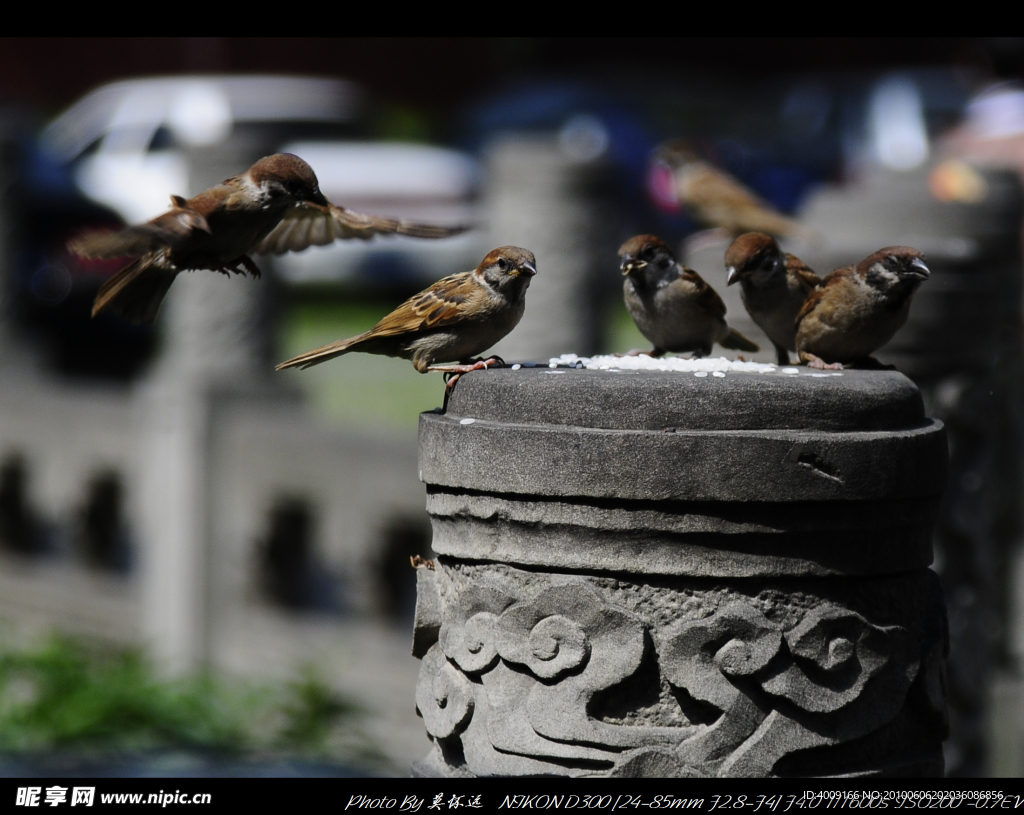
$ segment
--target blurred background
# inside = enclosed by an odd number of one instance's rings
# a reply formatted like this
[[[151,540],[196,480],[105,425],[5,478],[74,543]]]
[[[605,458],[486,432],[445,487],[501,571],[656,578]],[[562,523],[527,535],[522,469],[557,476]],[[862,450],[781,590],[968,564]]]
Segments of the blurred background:
[[[638,232],[658,233],[725,298],[731,324],[762,345],[756,360],[774,362],[772,347],[744,310],[736,287],[725,289],[724,242],[691,239],[703,227],[659,180],[654,150],[667,138],[685,138],[710,162],[807,226],[812,239],[782,244],[823,274],[890,244],[910,244],[924,250],[934,274],[916,296],[909,324],[878,356],[912,377],[950,433],[952,473],[936,538],[936,566],[946,587],[950,625],[948,774],[1024,776],[1024,561],[1021,557],[1022,349],[1021,175],[1024,171],[1024,39],[307,39],[139,38],[2,40],[0,62],[0,772],[208,774],[403,774],[430,746],[413,707],[418,662],[409,653],[416,578],[408,557],[431,552],[416,460],[417,414],[443,403],[443,382],[399,360],[357,354],[307,371],[273,374],[274,363],[320,344],[366,330],[395,305],[443,275],[472,268],[495,245],[518,244],[535,251],[539,267],[523,322],[495,351],[519,361],[648,347],[623,308],[616,247]],[[72,257],[64,244],[83,229],[144,221],[165,211],[171,194],[192,196],[278,150],[309,161],[330,200],[359,211],[477,228],[447,240],[376,239],[259,260],[261,281],[201,273],[180,276],[154,329],[88,313],[98,287],[123,264]]]

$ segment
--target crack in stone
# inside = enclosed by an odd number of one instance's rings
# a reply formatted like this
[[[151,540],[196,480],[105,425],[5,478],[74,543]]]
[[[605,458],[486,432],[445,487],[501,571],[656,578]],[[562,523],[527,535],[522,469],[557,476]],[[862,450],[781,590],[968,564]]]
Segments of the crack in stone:
[[[805,450],[805,445],[797,444],[792,449],[788,457],[789,461],[795,465],[809,469],[815,474],[833,481],[839,484],[844,484],[844,479],[836,474],[834,466],[813,452]]]

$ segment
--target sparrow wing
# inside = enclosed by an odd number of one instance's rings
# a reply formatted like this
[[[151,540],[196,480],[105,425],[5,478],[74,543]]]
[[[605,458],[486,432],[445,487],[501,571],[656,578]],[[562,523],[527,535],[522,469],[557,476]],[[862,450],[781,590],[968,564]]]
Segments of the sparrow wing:
[[[728,206],[748,206],[768,207],[766,203],[740,182],[729,174],[701,163],[700,169],[693,168],[686,182],[686,200],[698,205],[712,202]]]
[[[261,254],[270,253],[279,255],[289,251],[301,251],[311,246],[328,245],[336,240],[353,239],[367,240],[378,234],[399,234],[425,238],[443,238],[458,234],[466,230],[465,226],[445,227],[413,223],[406,221],[358,213],[333,204],[325,206],[309,202],[303,202],[287,211],[277,226],[250,251]]]
[[[133,226],[114,232],[87,232],[69,241],[67,250],[80,257],[105,259],[120,257],[141,257],[166,247],[175,248],[187,240],[197,229],[209,233],[210,229],[205,217],[192,209],[178,207],[144,224]]]
[[[475,280],[473,272],[464,272],[441,279],[427,289],[406,301],[380,321],[374,328],[367,332],[366,337],[381,337],[429,330],[453,324],[478,311],[469,304],[485,295],[480,283]]]
[[[710,315],[721,318],[726,314],[726,307],[723,301],[716,291],[695,271],[684,267],[681,274],[681,278],[693,286],[695,298],[701,309]]]
[[[853,267],[845,267],[832,271],[821,284],[811,291],[795,320],[795,325],[799,326],[802,320],[809,314],[817,309],[820,304],[824,303],[817,317],[825,322],[831,322],[830,318],[836,310],[834,305],[827,296],[830,290],[843,285],[846,278],[850,276],[854,271]]]
[[[809,291],[821,285],[822,279],[799,258],[790,254],[786,254],[786,260],[787,272],[797,279],[803,289]]]
[[[725,228],[737,234],[750,231],[758,231],[781,236],[801,233],[801,227],[794,221],[778,212],[769,204],[732,176],[704,164],[699,170],[692,169],[684,185],[679,183],[680,195],[684,203],[691,207],[698,218],[715,227]]]
[[[464,272],[441,279],[424,291],[405,301],[368,331],[355,337],[329,344],[297,356],[278,365],[277,370],[293,367],[305,368],[344,354],[365,342],[382,338],[423,332],[450,325],[465,319],[467,313],[481,313],[481,309],[474,309],[471,304],[486,295],[480,283],[475,280],[472,272]]]

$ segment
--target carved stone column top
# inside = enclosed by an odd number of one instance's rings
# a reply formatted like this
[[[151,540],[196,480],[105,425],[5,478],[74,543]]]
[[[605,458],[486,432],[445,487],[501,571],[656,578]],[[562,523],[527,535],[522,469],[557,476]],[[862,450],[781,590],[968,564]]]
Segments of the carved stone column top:
[[[536,368],[469,373],[455,385],[444,414],[421,415],[420,463],[434,535],[435,571],[420,571],[414,652],[423,662],[415,700],[435,749],[413,772],[437,776],[598,775],[627,777],[941,775],[945,701],[942,662],[946,642],[941,595],[929,571],[931,531],[945,479],[947,451],[942,423],[927,419],[916,386],[895,371],[704,375]]]
[[[420,477],[429,485],[496,493],[653,501],[741,501],[760,502],[871,501],[938,496],[945,486],[946,448],[942,423],[925,418],[919,391],[908,379],[892,371],[848,371],[839,376],[730,373],[724,377],[695,377],[689,374],[521,368],[468,376],[455,387],[445,415],[422,414],[420,424]]]
[[[816,375],[803,368],[799,374],[728,373],[720,377],[680,372],[621,370],[622,371],[553,368],[491,369],[483,376],[465,376],[451,394],[446,415],[517,424],[540,424],[628,430],[772,430],[866,431],[907,429],[921,426],[926,420],[920,392],[911,380],[896,371],[849,370]]]

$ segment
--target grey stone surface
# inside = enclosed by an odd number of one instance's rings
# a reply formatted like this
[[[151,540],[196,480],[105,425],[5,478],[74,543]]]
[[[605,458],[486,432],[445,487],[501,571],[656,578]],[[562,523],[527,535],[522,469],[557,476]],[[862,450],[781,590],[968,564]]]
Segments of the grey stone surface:
[[[942,661],[924,657],[942,650],[941,634],[932,623],[941,613],[931,573],[795,584],[770,580],[710,581],[688,578],[626,580],[601,573],[589,576],[528,572],[499,564],[450,562],[437,576],[443,604],[461,614],[446,613],[441,638],[424,660],[416,704],[451,771],[478,775],[585,774],[691,776],[829,775],[841,769],[883,773],[914,759],[922,766],[940,767],[944,700],[929,690],[942,684]],[[827,748],[866,738],[871,748],[830,759]],[[783,773],[775,768],[784,760],[791,766]]]
[[[804,367],[799,374],[728,373],[725,377],[696,377],[691,373],[537,368],[491,369],[480,375],[465,375],[452,392],[447,407],[447,416],[503,423],[557,425],[616,430],[745,430],[781,430],[862,431],[905,429],[921,426],[926,420],[920,391],[909,379],[895,371],[846,370],[841,376],[815,375]]]
[[[809,247],[788,247],[820,272],[855,261],[881,245],[912,245],[925,252],[932,275],[915,295],[908,322],[876,356],[885,363],[894,363],[920,387],[930,415],[945,422],[951,450],[948,488],[935,531],[936,562],[949,602],[951,649],[949,664],[951,735],[946,744],[947,769],[952,776],[982,776],[994,754],[989,752],[986,719],[989,715],[990,686],[999,666],[1014,664],[1005,641],[1009,594],[1024,594],[1024,584],[1011,581],[1008,559],[1021,540],[1022,434],[1024,427],[1024,365],[1022,361],[1022,223],[1024,219],[1024,194],[1018,172],[980,167],[987,194],[975,203],[938,202],[928,189],[930,165],[911,172],[866,174],[856,185],[820,188],[807,198],[802,219],[823,238]]]
[[[885,501],[772,503],[600,501],[521,498],[429,488],[426,503],[433,522],[433,549],[440,554],[475,560],[495,560],[522,565],[583,569],[597,568],[631,573],[676,574],[728,577],[763,575],[885,574],[926,567],[933,561],[930,530],[939,508],[934,498]]]
[[[935,420],[913,429],[834,434],[816,431],[611,431],[578,427],[529,425],[512,426],[483,421],[463,425],[458,417],[422,413],[420,421],[420,472],[427,483],[486,492],[544,496],[663,501],[780,501],[881,500],[935,495],[945,486],[947,453],[943,425]]]
[[[430,648],[438,639],[442,619],[440,599],[436,585],[435,572],[431,569],[417,569],[417,596],[414,617],[414,635],[412,651],[413,656],[422,659]]]
[[[848,378],[727,376],[708,387],[686,374],[617,375],[574,370],[557,377],[531,370],[468,376],[455,387],[446,414],[421,416],[421,478],[426,482],[438,570],[421,578],[423,631],[416,631],[414,649],[424,653],[416,703],[435,748],[413,771],[432,776],[596,775],[643,777],[941,774],[944,719],[943,606],[929,564],[930,536],[945,476],[945,438],[941,424],[925,419],[917,391],[903,376],[867,371]],[[752,426],[762,401],[767,428]],[[661,420],[676,422],[675,433],[656,428]]]
[[[576,161],[550,136],[513,133],[497,136],[483,151],[487,174],[483,204],[487,213],[487,249],[507,244],[526,247],[536,255],[538,272],[527,294],[527,308],[518,326],[491,351],[507,358],[538,359],[560,353],[560,349],[573,348],[583,353],[596,352],[601,345],[602,313],[600,300],[606,291],[602,271],[613,272],[612,264],[617,246],[602,225],[601,188],[607,169],[600,161]]]

